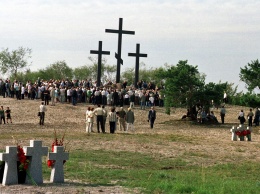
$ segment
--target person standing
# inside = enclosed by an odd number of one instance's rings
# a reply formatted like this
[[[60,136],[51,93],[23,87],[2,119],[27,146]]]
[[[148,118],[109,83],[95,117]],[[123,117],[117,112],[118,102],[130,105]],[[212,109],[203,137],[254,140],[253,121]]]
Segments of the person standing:
[[[89,130],[89,124],[88,119],[89,117],[88,113],[90,112],[91,108],[92,107],[88,107],[85,114],[86,114],[86,131],[88,134]]]
[[[149,111],[148,116],[148,122],[150,122],[150,128],[153,128],[156,117],[156,110],[155,112],[153,105]]]
[[[104,112],[100,105],[98,103],[98,107],[93,111],[93,114],[95,114],[97,119],[96,122],[97,120],[97,128],[99,134],[100,132],[100,126],[101,124],[101,129],[103,133],[105,133],[104,126],[103,116]]]
[[[6,119],[7,122],[7,124],[9,119],[12,124],[11,111],[8,106],[7,109],[5,112],[6,113],[6,117],[7,121]]]
[[[257,106],[256,109],[254,119],[255,126],[259,126],[260,114],[260,110]]]
[[[118,111],[119,123],[119,130],[123,130],[126,131],[126,125],[125,121],[126,113],[123,108],[124,107],[120,107],[120,110]]]
[[[5,122],[5,112],[3,106],[1,106],[0,111],[0,124],[2,124],[2,120],[3,120],[3,124],[7,124]]]
[[[224,124],[224,120],[226,112],[225,108],[223,107],[225,106],[222,106],[220,111],[220,115],[222,124]]]
[[[93,126],[94,116],[93,112],[94,108],[89,107],[86,113],[86,117],[87,123],[86,132],[90,133],[93,132]]]
[[[246,121],[244,117],[244,113],[242,109],[239,113],[238,119],[240,120],[240,124],[244,124],[245,120]]]
[[[253,119],[254,113],[253,113],[251,108],[250,107],[250,111],[247,115],[248,119],[248,126],[252,126],[252,125],[253,121],[252,123]]]
[[[115,113],[115,109],[116,108],[112,107],[110,112],[108,113],[108,117],[110,128],[110,133],[114,133],[115,131],[116,124],[117,118],[116,111]]]
[[[105,127],[106,129],[106,124],[107,114],[108,116],[107,110],[106,110],[104,105],[102,106],[103,112],[103,119],[104,131],[106,131],[106,130]]]
[[[50,89],[50,94],[51,102],[51,106],[55,106],[55,89],[53,85]]]
[[[75,86],[72,90],[72,95],[71,93],[72,101],[72,105],[75,106],[76,106],[77,102],[77,96],[78,98],[77,92]]]
[[[44,102],[42,102],[39,108],[40,109],[39,112],[40,120],[39,124],[42,125],[44,125],[45,113],[47,110],[45,104],[44,106]]]
[[[223,102],[226,103],[228,102],[227,94],[226,91],[224,91]]]
[[[130,108],[129,106],[128,111],[126,114],[126,118],[127,128],[126,129],[127,131],[130,130],[134,131],[134,122],[135,120],[134,113],[131,109],[131,106]]]
[[[44,99],[45,105],[49,105],[50,93],[49,88],[48,88],[44,90]]]
[[[141,111],[142,109],[145,110],[145,103],[146,97],[142,91],[139,92],[140,105]]]

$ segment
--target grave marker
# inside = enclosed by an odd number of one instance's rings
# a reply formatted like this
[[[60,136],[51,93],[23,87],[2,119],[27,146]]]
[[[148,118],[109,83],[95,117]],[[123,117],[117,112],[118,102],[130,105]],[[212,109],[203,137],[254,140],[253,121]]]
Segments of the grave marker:
[[[57,183],[63,183],[64,181],[64,177],[63,162],[64,160],[68,160],[69,158],[69,153],[64,152],[64,147],[62,146],[54,146],[54,152],[50,153],[49,154],[48,156],[49,160],[54,160],[55,162],[51,172],[51,175],[50,182]]]
[[[117,70],[116,79],[116,83],[119,83],[120,81],[120,65],[123,64],[123,61],[121,57],[122,43],[122,35],[125,34],[134,35],[135,33],[135,31],[131,31],[123,30],[123,18],[119,18],[119,29],[117,30],[109,29],[105,29],[105,32],[110,33],[117,33],[118,35],[118,49],[116,54],[115,52],[115,57],[117,60]]]
[[[17,154],[17,146],[6,146],[6,153],[0,153],[0,159],[1,161],[5,161],[5,166],[3,178],[2,183],[2,185],[7,185],[18,184],[18,178],[17,163],[18,159]]]
[[[26,156],[29,156],[30,164],[29,162],[29,167],[28,169],[32,178],[37,184],[41,184],[43,183],[42,170],[42,156],[47,156],[48,152],[48,147],[42,147],[42,141],[34,140],[30,140],[30,147],[28,146],[23,147]],[[29,183],[32,181],[30,179],[27,174],[26,182]]]

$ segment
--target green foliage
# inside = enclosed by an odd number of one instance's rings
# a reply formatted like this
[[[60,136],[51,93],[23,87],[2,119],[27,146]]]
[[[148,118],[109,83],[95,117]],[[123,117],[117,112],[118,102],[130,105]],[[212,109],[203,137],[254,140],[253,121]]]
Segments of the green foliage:
[[[13,78],[16,78],[19,70],[21,70],[27,67],[28,65],[28,59],[31,58],[31,49],[27,48],[19,47],[17,50],[9,51],[8,47],[0,52],[0,70],[3,74],[8,73],[9,73],[15,77]]]
[[[54,63],[50,65],[50,66],[43,70],[44,74],[47,74],[43,77],[50,79],[54,79],[53,78],[60,80],[67,78],[72,79],[73,75],[73,70],[67,65],[65,61],[58,61]]]
[[[224,92],[227,90],[229,84],[227,82],[225,83],[221,83],[215,84],[217,83],[210,82],[200,89],[196,94],[197,95],[196,98],[198,100],[203,104],[206,110],[209,110],[210,106],[211,106],[212,100],[216,106],[219,106],[221,104],[223,97]]]
[[[128,68],[123,72],[121,74],[122,80],[126,80],[128,83],[130,85],[134,83],[134,77],[135,75],[134,68]]]
[[[42,77],[41,76],[40,72],[32,72],[30,71],[32,70],[28,69],[24,72],[18,72],[15,78],[14,73],[12,76],[11,74],[10,80],[12,80],[12,81],[16,79],[23,83],[26,83],[28,81],[32,81],[33,84],[38,78],[38,77]]]
[[[107,64],[107,60],[104,58],[102,58],[101,69],[101,82],[104,83],[109,80],[112,80],[114,75],[116,71],[116,65],[111,65]],[[87,65],[87,67],[89,70],[87,72],[89,78],[94,79],[92,80],[97,80],[97,76],[98,62],[97,58],[89,57],[89,60],[93,63],[89,65]],[[87,76],[84,78],[85,80],[87,77]]]
[[[80,80],[84,80],[90,78],[92,73],[91,71],[91,67],[90,69],[87,65],[85,65],[74,69],[73,74],[76,79]]]
[[[197,101],[198,92],[204,85],[204,77],[200,75],[199,70],[198,72],[197,66],[193,66],[189,65],[187,60],[185,61],[179,61],[177,65],[175,66],[171,66],[164,75],[166,80],[165,84],[165,88],[164,92],[165,96],[165,103],[166,107],[173,107],[171,106],[179,107],[184,105],[182,104],[185,104],[189,107]]]
[[[248,92],[249,93],[243,94],[240,98],[239,106],[240,105],[250,107],[258,107],[260,104],[260,95],[253,94]]]
[[[247,84],[249,92],[250,91],[251,91],[258,87],[259,90],[260,88],[260,64],[258,60],[257,58],[257,60],[253,61],[243,68],[240,68],[240,73],[239,75],[241,80]]]
[[[235,94],[237,95],[232,96],[231,100],[231,104],[236,105],[242,106],[255,107],[259,107],[260,103],[260,94],[256,94],[251,92],[246,92],[248,93],[244,94],[241,92],[239,93]]]

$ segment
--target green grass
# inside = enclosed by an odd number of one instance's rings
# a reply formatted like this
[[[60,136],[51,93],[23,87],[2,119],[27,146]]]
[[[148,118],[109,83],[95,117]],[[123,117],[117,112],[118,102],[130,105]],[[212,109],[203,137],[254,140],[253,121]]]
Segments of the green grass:
[[[70,154],[70,159],[65,164],[65,178],[72,180],[79,180],[93,186],[103,185],[108,186],[119,185],[131,188],[139,188],[140,193],[176,193],[221,194],[235,194],[242,193],[249,194],[259,193],[260,189],[260,179],[259,177],[260,165],[249,161],[244,161],[243,163],[229,164],[221,164],[209,167],[197,166],[191,166],[181,158],[169,159],[157,157],[153,157],[147,154],[128,152],[122,152],[99,150],[94,150],[84,151],[78,150]],[[44,177],[49,180],[50,170],[44,165]]]
[[[77,182],[74,184],[80,187],[89,186],[96,187],[101,185],[108,186],[113,186],[118,185],[132,189],[138,189],[140,193],[165,194],[185,193],[202,194],[256,194],[260,193],[260,164],[255,162],[250,161],[250,158],[245,159],[242,155],[246,150],[242,147],[237,147],[232,155],[226,157],[235,158],[238,162],[226,164],[216,164],[218,161],[211,165],[207,163],[207,166],[198,163],[198,161],[205,161],[204,159],[214,160],[213,156],[206,152],[201,151],[187,150],[177,156],[169,154],[169,156],[157,153],[153,149],[152,145],[165,147],[170,151],[177,148],[172,146],[179,142],[187,144],[196,144],[199,140],[198,138],[190,137],[183,134],[140,134],[136,135],[130,134],[94,134],[88,135],[78,132],[68,133],[65,138],[65,141],[70,140],[70,144],[72,148],[70,152],[70,158],[64,165],[65,178]],[[106,149],[102,149],[97,143],[115,142],[115,145],[122,145],[126,147],[130,144],[135,146],[138,151],[138,146],[142,147],[139,152],[123,151],[118,147]],[[17,133],[1,132],[0,140],[4,139],[8,139],[12,140],[11,135],[15,135],[17,139],[22,141],[24,146],[28,146],[28,133]],[[30,133],[30,138],[43,139],[46,146],[47,141],[51,142],[53,138],[53,133],[36,130]],[[44,164],[43,169],[44,180],[49,180],[51,171],[45,164],[45,156],[43,159]],[[96,145],[93,148],[84,142],[90,142]],[[58,136],[59,138],[64,134],[59,131]],[[73,142],[77,140],[77,144],[74,148]],[[100,147],[97,151],[92,149]],[[258,143],[254,146],[259,147]],[[0,151],[5,153],[5,150]]]

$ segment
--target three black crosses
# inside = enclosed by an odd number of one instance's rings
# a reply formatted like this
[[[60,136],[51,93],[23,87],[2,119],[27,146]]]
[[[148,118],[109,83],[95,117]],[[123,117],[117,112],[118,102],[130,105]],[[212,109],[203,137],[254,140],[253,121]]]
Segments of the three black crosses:
[[[116,83],[119,83],[120,81],[120,65],[123,64],[123,61],[121,57],[122,43],[122,35],[124,34],[128,34],[133,35],[136,33],[133,31],[129,31],[123,30],[123,18],[119,18],[119,29],[117,30],[109,29],[105,29],[105,32],[110,33],[117,33],[118,35],[118,53],[115,53],[115,57],[117,60],[117,66]],[[99,41],[99,47],[98,51],[91,50],[90,53],[93,54],[98,54],[98,68],[97,85],[99,88],[100,84],[101,74],[101,70],[102,54],[110,55],[109,54],[111,53],[108,51],[102,51],[102,41]],[[135,86],[137,86],[137,84],[139,77],[139,58],[142,57],[147,57],[147,54],[141,54],[140,51],[140,44],[137,44],[136,47],[136,53],[128,53],[128,56],[132,56],[136,57],[135,79]]]

